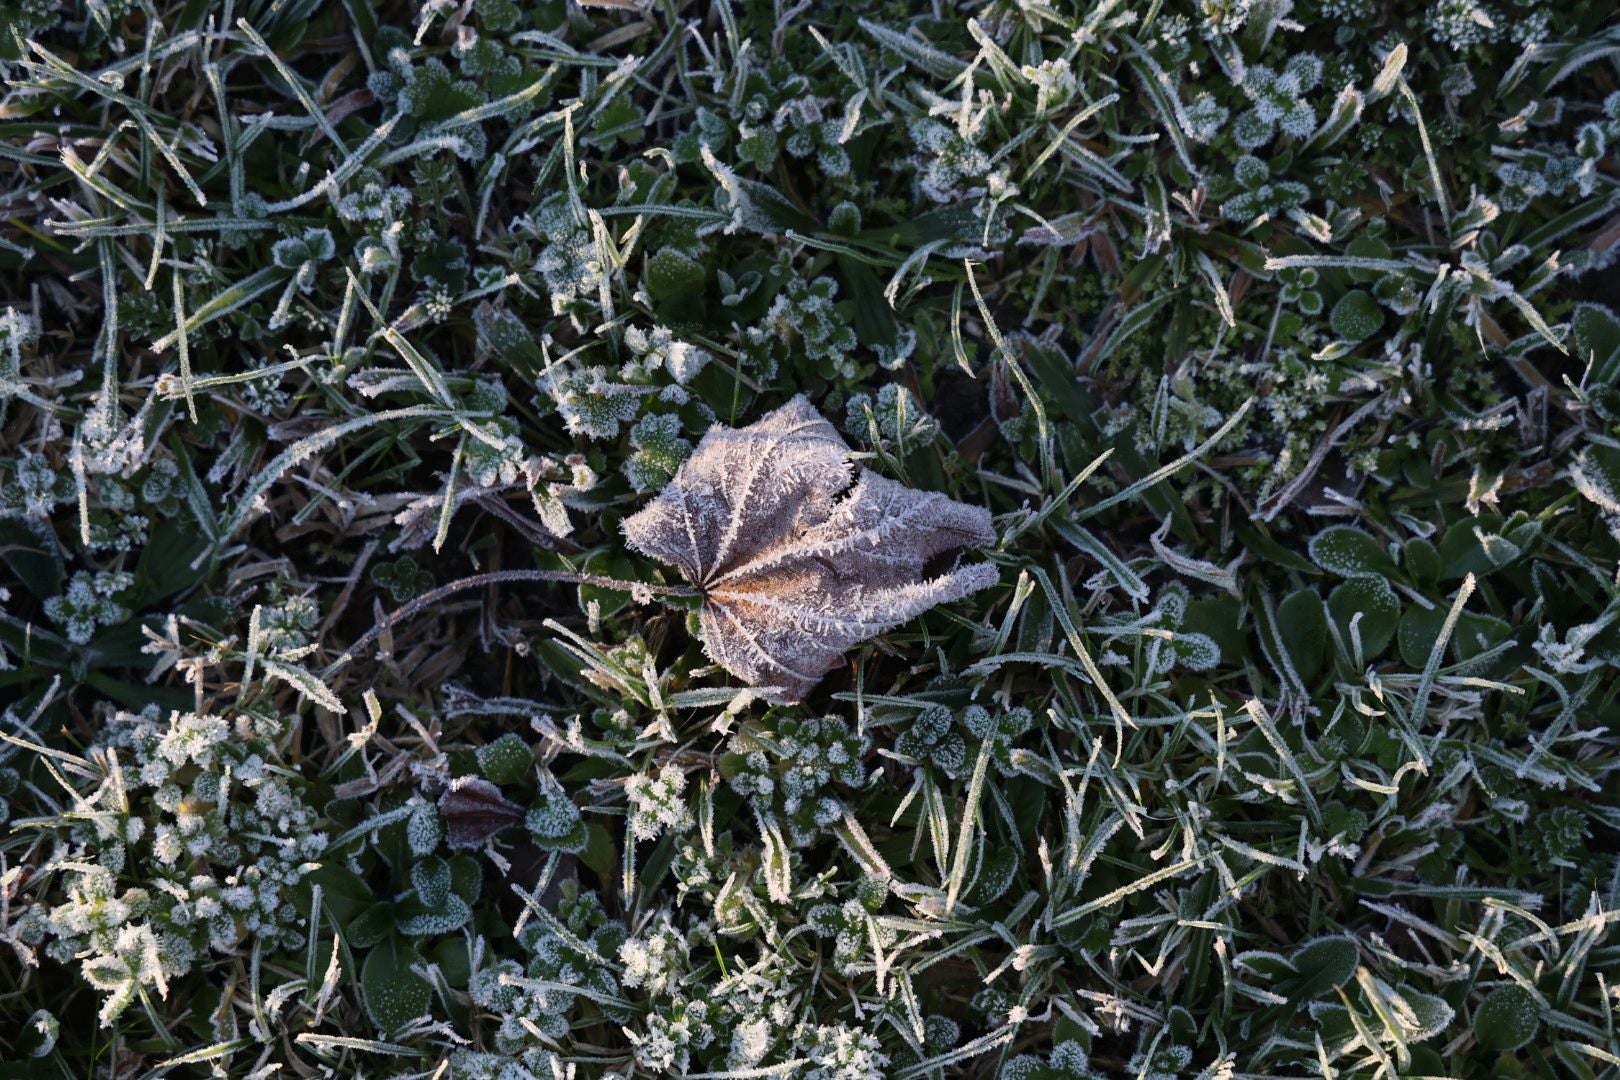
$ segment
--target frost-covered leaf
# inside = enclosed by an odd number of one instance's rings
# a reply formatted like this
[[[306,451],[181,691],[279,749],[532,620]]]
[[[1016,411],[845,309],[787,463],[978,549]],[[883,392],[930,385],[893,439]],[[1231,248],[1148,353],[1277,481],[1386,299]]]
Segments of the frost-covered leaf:
[[[263,663],[266,673],[292,685],[302,696],[333,712],[342,713],[344,709],[341,699],[315,675],[299,666],[266,659]]]
[[[1597,304],[1585,303],[1577,305],[1571,319],[1571,324],[1577,361],[1590,365],[1591,381],[1596,384],[1611,383],[1620,373],[1620,319],[1609,309]]]
[[[1606,513],[1620,513],[1620,452],[1606,446],[1593,444],[1586,447],[1579,453],[1570,468],[1570,478],[1579,492]]]
[[[413,809],[406,822],[405,833],[407,844],[412,854],[418,856],[428,855],[436,849],[443,835],[443,829],[439,817],[431,803],[419,802]]]
[[[1355,624],[1365,658],[1371,658],[1380,653],[1395,635],[1400,615],[1399,598],[1386,580],[1372,577],[1356,577],[1338,586],[1329,596],[1327,606],[1339,628],[1342,639],[1348,647],[1351,640],[1351,624]]]
[[[410,877],[419,899],[430,908],[441,907],[449,895],[452,882],[451,868],[444,860],[435,856],[428,856],[410,867]]]
[[[32,1014],[24,1026],[19,1039],[18,1047],[19,1051],[31,1058],[40,1058],[50,1054],[57,1044],[60,1031],[60,1023],[52,1013],[44,1009],[39,1009]]]
[[[498,786],[480,777],[465,776],[457,778],[440,798],[438,804],[446,829],[446,842],[453,848],[478,848],[503,830],[520,824],[525,816],[521,807],[502,796]]]
[[[1394,564],[1387,553],[1372,536],[1352,526],[1332,526],[1314,535],[1309,542],[1309,552],[1313,561],[1329,572],[1348,578],[1365,577],[1385,577],[1394,570]]]
[[[1437,1036],[1449,1026],[1456,1014],[1451,1006],[1441,998],[1407,988],[1390,995],[1390,1001],[1394,1008],[1395,1019],[1400,1026],[1405,1039],[1411,1042],[1420,1042]]]
[[[1320,670],[1328,641],[1328,626],[1325,606],[1319,594],[1313,589],[1300,589],[1290,594],[1277,607],[1277,628],[1281,642],[1286,649],[1297,674],[1303,679],[1310,679]]]
[[[1348,292],[1336,302],[1330,316],[1330,325],[1336,335],[1348,341],[1362,341],[1376,333],[1382,325],[1384,317],[1381,309],[1375,299],[1364,290],[1356,289]]]
[[[510,784],[519,782],[527,775],[534,762],[532,751],[526,742],[516,732],[507,732],[492,742],[478,749],[476,755],[480,769],[489,780],[496,784]]]
[[[850,451],[832,426],[801,395],[746,429],[712,428],[659,497],[623,524],[631,547],[675,566],[704,592],[702,635],[707,654],[748,684],[770,688],[783,700],[796,701],[840,662],[844,650],[934,607],[996,583],[995,566],[980,562],[925,579],[927,560],[954,549],[994,542],[989,513],[934,493],[919,492],[867,471],[852,479]]]
[[[467,923],[473,916],[468,903],[456,894],[447,894],[438,905],[430,905],[424,901],[408,900],[400,906],[396,926],[400,933],[412,936],[436,936],[452,932]]]
[[[545,785],[524,819],[533,840],[543,848],[575,854],[583,850],[588,840],[588,831],[576,806],[554,782]]]
[[[420,961],[420,955],[403,939],[392,935],[369,952],[363,966],[361,977],[366,1009],[372,1020],[381,1031],[390,1033],[429,1011],[431,995],[429,984],[411,970],[411,965]]]
[[[1490,1051],[1510,1051],[1519,1049],[1535,1038],[1540,1026],[1540,1011],[1532,994],[1522,986],[1514,984],[1499,987],[1487,995],[1474,1013],[1474,1030],[1481,1047]]]
[[[1355,939],[1342,935],[1333,935],[1308,941],[1297,950],[1290,959],[1296,973],[1292,978],[1285,981],[1279,989],[1297,1004],[1329,995],[1336,988],[1343,986],[1353,978],[1359,961],[1359,949]]]

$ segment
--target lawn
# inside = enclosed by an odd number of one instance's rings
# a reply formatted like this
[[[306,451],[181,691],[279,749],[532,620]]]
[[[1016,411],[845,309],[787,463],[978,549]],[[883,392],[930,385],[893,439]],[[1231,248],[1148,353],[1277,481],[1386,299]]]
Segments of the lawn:
[[[1174,0],[1143,3],[556,0],[2,0],[0,56],[0,1077],[1007,1080],[1620,1077],[1620,17],[1606,0]]]

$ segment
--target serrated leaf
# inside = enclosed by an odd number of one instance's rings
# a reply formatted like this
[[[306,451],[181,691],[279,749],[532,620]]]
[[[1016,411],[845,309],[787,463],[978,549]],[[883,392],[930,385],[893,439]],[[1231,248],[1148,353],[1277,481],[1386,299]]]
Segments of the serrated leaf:
[[[849,447],[802,395],[744,429],[712,428],[657,499],[623,523],[631,547],[674,566],[704,593],[700,631],[707,654],[737,677],[782,701],[799,701],[823,675],[839,665],[847,648],[907,621],[930,608],[995,584],[1000,575],[992,563],[979,563],[924,579],[924,566],[931,558],[961,547],[995,542],[988,512],[934,493],[920,492],[864,470],[853,480]]]

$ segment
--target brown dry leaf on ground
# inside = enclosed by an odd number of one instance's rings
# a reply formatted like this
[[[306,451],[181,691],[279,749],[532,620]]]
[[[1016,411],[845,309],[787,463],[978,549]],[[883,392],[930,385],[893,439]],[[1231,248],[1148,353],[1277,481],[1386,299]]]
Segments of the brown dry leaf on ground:
[[[933,578],[923,577],[926,560],[953,549],[994,543],[989,512],[854,468],[847,444],[801,395],[746,428],[712,427],[658,498],[623,523],[626,537],[633,548],[672,565],[703,592],[702,637],[709,656],[739,678],[783,701],[799,701],[823,675],[839,665],[847,648],[905,622],[935,606],[997,583],[998,569],[990,562],[959,567]]]

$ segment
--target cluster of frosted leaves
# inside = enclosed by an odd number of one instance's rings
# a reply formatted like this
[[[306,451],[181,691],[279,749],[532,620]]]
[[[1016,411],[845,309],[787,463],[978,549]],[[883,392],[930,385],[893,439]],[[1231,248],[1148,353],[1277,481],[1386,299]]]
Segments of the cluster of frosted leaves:
[[[862,786],[868,774],[863,760],[870,745],[869,738],[852,731],[848,722],[837,716],[799,718],[784,714],[768,729],[751,727],[737,733],[728,744],[728,751],[740,758],[732,783],[734,789],[752,799],[756,812],[769,821],[779,818],[786,823],[788,839],[796,846],[804,846],[843,815],[846,807],[834,788],[835,783],[851,790]]]
[[[304,799],[301,783],[289,777],[271,743],[282,729],[280,720],[243,713],[233,716],[173,712],[165,716],[153,708],[139,714],[117,712],[87,757],[103,777],[97,788],[86,793],[51,865],[62,873],[64,902],[30,912],[36,940],[49,940],[45,951],[60,962],[79,960],[86,979],[104,994],[100,1020],[109,1024],[144,991],[166,996],[169,982],[188,973],[210,953],[228,955],[255,940],[273,949],[297,947],[304,939],[290,892],[325,850],[327,836],[317,828],[321,816]]]
[[[802,395],[744,429],[711,428],[657,499],[623,523],[631,547],[675,566],[685,578],[703,590],[702,637],[708,654],[734,675],[780,699],[795,702],[841,661],[847,648],[913,618],[929,608],[994,584],[999,576],[993,563],[972,564],[926,579],[923,568],[931,558],[961,547],[995,542],[988,512],[863,471],[851,487],[850,449]]]
[[[579,891],[570,884],[552,910],[546,910],[517,934],[526,960],[484,956],[484,942],[478,944],[468,991],[474,1004],[494,1016],[497,1026],[490,1043],[493,1054],[458,1050],[451,1058],[453,1075],[460,1077],[505,1077],[522,1074],[508,1071],[518,1064],[538,1075],[548,1075],[547,1061],[556,1041],[566,1035],[581,1009],[593,1004],[621,1022],[629,1019],[629,1012],[619,1001],[619,985],[610,959],[616,956],[627,935],[623,922],[608,917],[595,893]]]
[[[1023,707],[992,710],[974,703],[957,712],[943,705],[929,705],[895,738],[895,750],[920,765],[931,765],[944,776],[955,777],[971,772],[974,767],[974,757],[982,746],[997,770],[1004,776],[1014,775],[1018,770],[1012,755],[1013,743],[1031,729],[1034,720],[1030,710]]]

